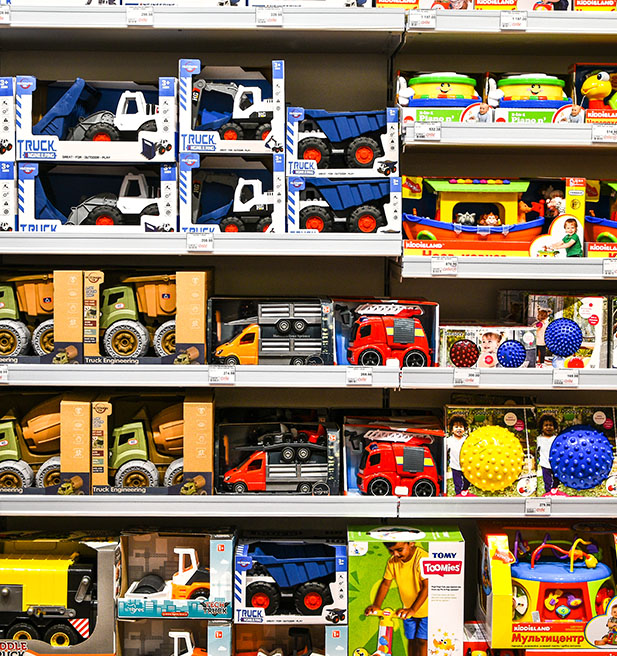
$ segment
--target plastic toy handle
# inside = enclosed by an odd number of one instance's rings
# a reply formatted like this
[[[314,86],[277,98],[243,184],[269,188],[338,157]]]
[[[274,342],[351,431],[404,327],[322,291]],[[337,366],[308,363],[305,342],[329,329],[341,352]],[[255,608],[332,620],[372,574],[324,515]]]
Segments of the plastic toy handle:
[[[576,556],[576,548],[578,544],[587,545],[591,544],[591,543],[580,538],[577,538],[573,544],[570,550],[570,572],[573,572],[574,561]],[[584,554],[582,557],[584,558]]]
[[[534,551],[532,555],[531,562],[531,568],[533,569],[537,558],[539,554],[543,549],[547,547],[552,549],[564,555],[569,556],[570,552],[564,550],[556,545],[548,543],[544,543],[537,547]]]

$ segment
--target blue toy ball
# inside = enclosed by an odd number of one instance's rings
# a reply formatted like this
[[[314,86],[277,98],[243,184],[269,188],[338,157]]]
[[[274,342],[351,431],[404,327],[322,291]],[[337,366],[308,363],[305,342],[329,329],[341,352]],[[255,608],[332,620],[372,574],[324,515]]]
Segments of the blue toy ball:
[[[556,437],[550,449],[549,458],[551,467],[557,478],[567,486],[577,490],[591,489],[604,481],[610,473],[613,461],[613,450],[610,442],[604,434],[589,426],[580,425],[569,428]]]
[[[545,342],[547,347],[553,354],[563,357],[569,357],[578,351],[582,345],[583,337],[580,326],[573,320],[565,318],[558,318],[551,322],[547,327],[545,333]]]
[[[505,340],[499,347],[497,351],[497,358],[499,363],[504,367],[513,368],[517,368],[522,366],[526,359],[526,353],[524,345],[520,342],[516,340]]]

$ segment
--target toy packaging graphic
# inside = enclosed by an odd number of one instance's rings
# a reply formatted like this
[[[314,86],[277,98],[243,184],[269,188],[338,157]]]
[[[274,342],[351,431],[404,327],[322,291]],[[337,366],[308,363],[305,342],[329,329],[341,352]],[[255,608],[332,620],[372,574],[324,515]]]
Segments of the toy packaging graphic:
[[[401,177],[392,177],[385,179],[344,179],[288,177],[287,232],[342,232],[368,234],[372,233],[389,234],[394,239],[400,240],[401,228]]]
[[[536,327],[538,360],[537,367],[570,368],[606,368],[608,361],[608,298],[603,296],[584,296],[545,294],[527,294],[527,324]]]
[[[264,539],[239,541],[235,553],[234,604],[234,623],[293,624],[336,624],[347,621],[347,548],[344,542],[336,543],[317,540],[274,540]]]
[[[213,286],[213,272],[210,268],[202,271],[181,271],[173,273],[154,273],[135,269],[131,272],[144,275],[128,275],[121,271],[98,271],[86,272],[83,310],[84,322],[84,362],[95,364],[171,364],[182,365],[203,364],[205,360],[206,342],[206,310],[208,298]]]
[[[446,492],[448,496],[517,497],[536,497],[536,467],[535,416],[533,408],[526,406],[490,406],[486,407],[445,405],[445,425],[448,460],[446,478]]]
[[[444,468],[444,431],[438,419],[430,414],[400,418],[346,417],[343,429],[345,441],[344,459],[345,493],[349,495],[367,494],[377,496],[395,495],[400,496],[429,497],[443,494]]]
[[[481,555],[479,576],[478,615],[483,620],[485,631],[493,648],[502,649],[518,648],[522,649],[539,648],[538,654],[559,649],[561,653],[576,653],[578,649],[600,651],[604,648],[613,651],[617,613],[614,576],[616,561],[615,544],[617,537],[608,527],[582,522],[571,526],[545,520],[542,524],[519,526],[488,524],[480,526]]]
[[[566,11],[570,9],[570,0],[474,0],[474,8],[478,10],[512,10],[535,11]]]
[[[486,368],[523,368],[536,366],[536,329],[532,326],[503,325],[486,323],[476,324],[460,323],[460,324],[440,324],[439,366],[467,368],[471,367]]]
[[[605,63],[601,64],[589,63],[576,63],[570,68],[574,81],[574,98],[584,110],[586,123],[617,124],[617,64]],[[579,0],[583,5],[590,2],[601,4],[604,0]],[[612,6],[610,10],[615,11],[616,4],[614,0],[610,0]]]
[[[18,164],[18,212],[16,230],[34,234],[58,232],[85,233],[92,236],[107,233],[175,232],[178,228],[177,175],[176,165],[172,164],[132,167],[124,165],[63,164],[55,165],[32,162]]]
[[[609,363],[608,367],[617,368],[617,296],[611,296],[609,299],[610,325]]]
[[[286,229],[285,172],[283,154],[275,154],[270,158],[259,160],[250,160],[239,157],[209,157],[191,153],[181,153],[179,170],[180,230],[184,232],[269,232],[283,233]]]
[[[334,309],[334,325],[336,348],[335,363],[341,365],[352,365],[372,367],[386,365],[389,360],[396,360],[399,367],[417,367],[436,366],[438,361],[438,341],[439,307],[437,303],[423,299],[413,300],[379,299],[343,299],[333,299]]]
[[[16,144],[15,123],[16,112],[15,103],[15,78],[11,77],[0,77],[0,163],[9,162],[14,162],[16,158],[16,153],[15,142]]]
[[[92,82],[79,78],[72,82],[44,82],[32,76],[17,76],[16,81],[16,117],[17,159],[23,161],[50,161],[167,162],[175,162],[177,150],[177,79],[172,77],[160,77],[157,85],[143,85],[132,82]],[[35,116],[43,116],[36,122]]]
[[[125,533],[121,536],[122,562],[122,583],[117,610],[119,619],[163,618],[232,620],[232,574],[234,546],[234,536],[228,533],[164,532],[144,532],[134,531]]]
[[[238,624],[234,626],[234,656],[250,656],[256,654],[287,654],[295,656],[336,656],[342,650],[347,651],[347,645],[348,627],[344,624],[338,624],[334,619],[335,625],[317,626],[290,626]],[[342,610],[336,617],[344,617],[338,622],[344,622],[346,617]]]
[[[275,59],[272,63],[270,82],[262,72],[231,66],[222,67],[208,66],[203,68],[200,59],[181,59],[179,63],[179,111],[180,151],[186,153],[249,154],[284,154],[285,124],[285,94],[284,61]]]
[[[196,495],[212,494],[213,460],[214,408],[212,392],[201,392],[182,397],[154,394],[136,397],[102,395],[92,403],[91,443],[92,461],[92,482],[94,494],[130,494]]]
[[[586,204],[585,227],[586,257],[617,257],[617,183],[613,181],[586,180]]]
[[[287,112],[287,127],[286,152],[288,177],[360,178],[387,177],[396,174],[399,166],[399,117],[397,108],[362,112],[330,112],[319,109],[306,109],[299,107],[288,107]]]
[[[595,497],[617,496],[617,429],[615,425],[615,406],[568,406],[564,405],[540,406],[536,408],[537,427],[538,495],[580,496]]]
[[[463,615],[465,543],[459,529],[436,526],[398,526],[362,526],[348,528],[349,552],[349,656],[374,653],[401,656],[408,654],[448,654],[452,656],[463,656]]]
[[[174,656],[203,656],[207,653],[215,653],[221,656],[232,656],[232,626],[230,622],[216,621],[206,622],[195,620],[159,619],[146,619],[144,620],[119,622],[118,626],[120,649],[123,656],[143,656],[144,650],[148,653],[167,654]]]
[[[325,298],[236,298],[214,297],[208,300],[207,362],[211,364],[244,365],[271,364],[277,365],[333,364],[334,334],[332,301]]]
[[[255,492],[287,493],[321,495],[340,494],[341,453],[340,434],[337,425],[322,423],[315,424],[271,422],[229,423],[218,421],[216,427],[215,454],[216,492],[241,494]]]

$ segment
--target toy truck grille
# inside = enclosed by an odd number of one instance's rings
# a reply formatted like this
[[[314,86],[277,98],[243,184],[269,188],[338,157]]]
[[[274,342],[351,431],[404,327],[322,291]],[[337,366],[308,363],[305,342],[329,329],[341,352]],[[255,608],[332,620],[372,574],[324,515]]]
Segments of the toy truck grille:
[[[393,339],[396,344],[407,344],[415,342],[415,333],[416,323],[414,319],[395,319],[393,322]]]
[[[410,473],[420,473],[424,471],[425,463],[425,455],[424,448],[420,447],[406,447],[403,452],[403,471]]]

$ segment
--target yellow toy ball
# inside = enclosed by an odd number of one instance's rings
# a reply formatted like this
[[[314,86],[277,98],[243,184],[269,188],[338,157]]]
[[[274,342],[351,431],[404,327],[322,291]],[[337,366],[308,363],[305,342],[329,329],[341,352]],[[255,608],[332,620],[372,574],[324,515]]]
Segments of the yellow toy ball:
[[[514,434],[505,428],[497,426],[484,426],[474,430],[465,441],[460,452],[460,458],[461,468],[465,477],[480,490],[487,491],[502,491],[514,483],[522,472],[524,455],[521,444]]]

